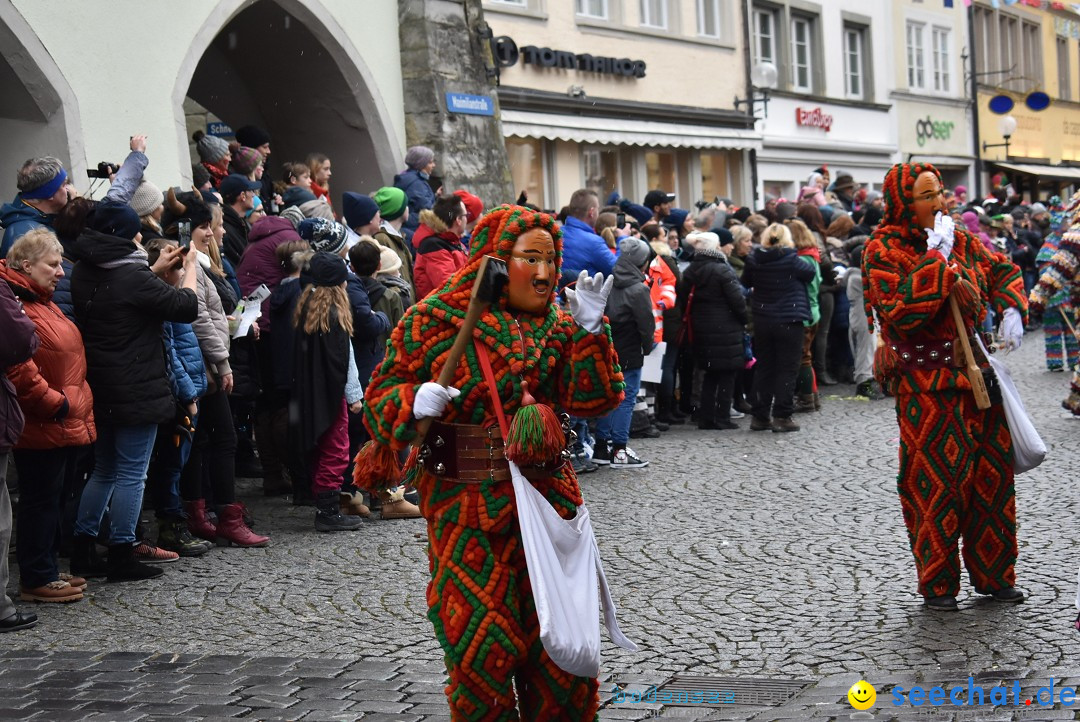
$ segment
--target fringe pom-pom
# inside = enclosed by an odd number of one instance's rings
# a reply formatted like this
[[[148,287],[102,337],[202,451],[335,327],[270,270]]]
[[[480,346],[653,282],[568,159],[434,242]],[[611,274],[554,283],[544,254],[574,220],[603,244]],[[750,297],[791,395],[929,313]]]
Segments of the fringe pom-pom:
[[[399,485],[402,473],[397,453],[388,446],[371,441],[367,441],[357,454],[354,460],[353,482],[357,487],[371,491],[378,491],[395,487]]]
[[[505,453],[507,458],[520,466],[546,464],[559,456],[565,445],[566,438],[559,419],[554,410],[546,404],[534,404],[522,407],[515,413],[505,440]]]

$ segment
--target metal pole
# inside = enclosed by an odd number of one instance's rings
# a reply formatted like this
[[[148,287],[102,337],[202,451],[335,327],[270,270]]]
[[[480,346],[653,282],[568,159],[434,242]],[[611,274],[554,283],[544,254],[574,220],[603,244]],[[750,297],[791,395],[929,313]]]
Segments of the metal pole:
[[[977,98],[978,74],[977,76],[974,2],[968,6],[967,11],[969,30],[968,34],[970,66],[970,84],[973,140],[973,146],[975,165],[974,194],[969,197],[969,201],[975,201],[982,198],[983,194],[982,190],[983,162],[981,156],[979,121],[979,111]]]
[[[751,47],[751,36],[750,25],[752,21],[752,9],[750,0],[744,0],[744,11],[743,36],[745,50],[744,55],[744,71],[745,85],[748,95],[749,114],[752,120],[751,130],[756,130],[754,89],[751,80],[751,67],[753,51]],[[753,206],[755,210],[760,207],[758,191],[758,174],[756,150],[750,148],[749,155],[749,162],[751,173],[751,192],[753,196]]]

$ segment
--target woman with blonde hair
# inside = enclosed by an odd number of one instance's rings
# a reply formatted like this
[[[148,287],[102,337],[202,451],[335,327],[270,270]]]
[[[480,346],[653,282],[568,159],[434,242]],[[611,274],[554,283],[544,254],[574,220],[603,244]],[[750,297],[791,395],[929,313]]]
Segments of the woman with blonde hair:
[[[820,401],[813,365],[813,351],[814,341],[821,318],[819,299],[821,280],[820,264],[821,256],[817,241],[809,227],[799,219],[791,219],[787,222],[799,259],[813,269],[813,277],[808,284],[806,290],[808,303],[810,308],[810,319],[804,322],[804,329],[801,360],[796,382],[797,405],[796,412],[812,412],[820,409]]]
[[[309,262],[310,285],[304,288],[297,302],[293,322],[296,331],[293,370],[293,393],[289,406],[289,432],[296,459],[304,463],[316,503],[315,527],[317,531],[344,531],[357,529],[363,522],[360,517],[341,514],[339,496],[345,471],[349,464],[348,412],[359,413],[362,407],[362,399],[349,404],[346,397],[346,387],[357,374],[351,351],[352,313],[345,287],[348,271],[340,256],[324,251],[313,254]]]
[[[771,430],[775,432],[797,431],[800,427],[792,421],[795,382],[799,367],[805,323],[811,317],[806,286],[814,279],[815,269],[798,258],[790,230],[782,224],[772,224],[762,232],[762,245],[750,252],[740,282],[750,290],[749,305],[754,321],[754,352],[757,360],[754,376],[751,431]]]

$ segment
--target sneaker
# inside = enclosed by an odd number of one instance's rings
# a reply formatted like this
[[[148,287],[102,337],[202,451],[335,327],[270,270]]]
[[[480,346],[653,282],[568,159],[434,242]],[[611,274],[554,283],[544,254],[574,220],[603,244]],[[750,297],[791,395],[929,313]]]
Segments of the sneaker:
[[[595,446],[592,452],[592,462],[597,465],[605,466],[610,464],[612,459],[612,451],[610,441],[597,437]]]
[[[592,460],[581,451],[572,455],[571,460],[572,467],[575,474],[591,473],[598,470],[599,466],[591,461]]]
[[[630,449],[625,447],[615,449],[610,464],[613,469],[620,468],[642,468],[648,466],[649,462],[641,459]]]
[[[166,563],[178,561],[180,554],[160,548],[145,542],[140,542],[134,546],[133,556],[136,560],[142,562]]]
[[[78,601],[84,598],[82,590],[71,586],[67,581],[57,580],[42,586],[30,589],[20,588],[20,600],[48,603],[65,603]]]
[[[730,412],[730,419],[740,419],[744,418],[746,414],[739,410],[733,405]]]

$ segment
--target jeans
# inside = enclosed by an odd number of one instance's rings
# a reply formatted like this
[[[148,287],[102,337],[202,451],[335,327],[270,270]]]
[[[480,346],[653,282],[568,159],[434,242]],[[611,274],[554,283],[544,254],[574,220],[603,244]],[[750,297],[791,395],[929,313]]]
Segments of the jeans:
[[[618,407],[605,416],[597,420],[596,434],[598,439],[604,439],[617,446],[625,446],[628,441],[633,410],[637,400],[637,394],[640,387],[642,370],[640,368],[629,371],[623,370],[625,386],[625,397]]]
[[[180,495],[186,501],[193,501],[207,497],[204,481],[208,479],[214,504],[222,506],[235,502],[235,460],[237,440],[232,413],[227,394],[220,389],[203,397],[199,403],[198,421],[189,457],[180,477]]]
[[[61,513],[64,487],[74,483],[73,478],[79,471],[78,461],[85,447],[65,447],[45,450],[15,450],[14,458],[20,481],[20,496],[17,515],[16,554],[20,570],[20,583],[23,588],[34,589],[59,579],[57,556],[60,539]]]
[[[776,323],[757,321],[755,325],[754,346],[757,363],[754,370],[753,415],[760,419],[769,419],[771,415],[781,418],[790,417],[794,410],[793,398],[796,378],[801,361],[805,331],[802,323]]]
[[[83,492],[76,522],[76,535],[97,537],[106,506],[110,508],[110,545],[134,544],[136,525],[141,508],[148,465],[159,427],[154,423],[131,426],[115,426],[99,422],[96,449],[95,468]]]
[[[149,467],[147,487],[157,518],[183,519],[184,515],[179,488],[181,476],[191,454],[192,441],[188,436],[181,434],[178,441],[174,434],[176,422],[160,425],[153,458]],[[198,413],[190,420],[197,429]]]
[[[6,478],[10,452],[1,452],[0,457],[0,620],[4,620],[13,616],[17,611],[12,601],[6,594],[9,578],[9,544],[12,527],[12,514]]]

